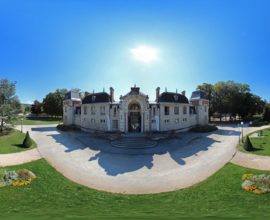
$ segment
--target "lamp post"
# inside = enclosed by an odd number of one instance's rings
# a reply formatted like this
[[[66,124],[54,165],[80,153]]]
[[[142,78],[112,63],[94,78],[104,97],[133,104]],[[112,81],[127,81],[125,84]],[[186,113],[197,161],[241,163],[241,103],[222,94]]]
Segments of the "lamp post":
[[[21,119],[21,134],[23,131],[23,116]]]
[[[241,122],[241,128],[242,140],[242,144],[243,142],[243,130],[244,122]]]

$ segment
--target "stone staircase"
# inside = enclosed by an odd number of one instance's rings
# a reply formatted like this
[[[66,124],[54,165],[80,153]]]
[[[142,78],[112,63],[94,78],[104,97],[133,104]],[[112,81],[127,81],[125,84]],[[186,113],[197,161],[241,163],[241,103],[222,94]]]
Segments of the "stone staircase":
[[[153,147],[157,145],[157,141],[150,140],[146,138],[142,137],[123,137],[117,140],[112,141],[111,144],[112,146],[120,148],[134,149],[149,148]]]

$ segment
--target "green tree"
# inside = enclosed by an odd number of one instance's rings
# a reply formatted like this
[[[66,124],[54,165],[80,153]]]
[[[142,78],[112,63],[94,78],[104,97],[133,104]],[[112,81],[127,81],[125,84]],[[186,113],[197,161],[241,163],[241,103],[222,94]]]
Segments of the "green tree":
[[[209,84],[205,83],[197,87],[197,89],[204,91],[207,95],[210,102],[209,110],[210,116],[216,113],[220,115],[220,119],[223,114],[229,114],[231,118],[237,115],[241,116],[244,119],[255,114],[259,114],[263,112],[264,107],[265,103],[260,97],[255,95],[251,93],[249,85],[240,83],[236,83],[233,81],[222,81],[214,84]]]
[[[22,145],[23,147],[27,148],[31,147],[33,143],[31,138],[30,137],[28,130],[27,132]]]
[[[9,80],[5,79],[0,79],[0,132],[2,132],[6,126],[7,124],[12,123],[12,120],[16,118],[21,109],[21,105],[19,100],[17,96],[15,95],[16,91],[16,83],[14,82],[10,82]]]
[[[264,109],[263,116],[263,120],[266,121],[270,122],[270,105],[268,104],[267,104]]]
[[[33,104],[31,106],[31,113],[37,115],[38,116],[42,111],[42,103],[38,102],[40,101],[35,100]]]
[[[45,113],[51,116],[62,116],[63,114],[63,101],[66,94],[68,92],[67,89],[58,89],[54,92],[52,92],[46,95],[46,96],[43,100],[43,109]]]

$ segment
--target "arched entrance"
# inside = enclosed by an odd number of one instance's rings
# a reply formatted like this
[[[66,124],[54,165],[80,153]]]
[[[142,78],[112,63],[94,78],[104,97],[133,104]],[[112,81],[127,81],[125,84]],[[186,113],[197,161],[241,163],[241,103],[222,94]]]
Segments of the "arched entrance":
[[[141,132],[141,109],[139,104],[137,103],[133,103],[129,105],[128,112],[128,131],[131,132]]]

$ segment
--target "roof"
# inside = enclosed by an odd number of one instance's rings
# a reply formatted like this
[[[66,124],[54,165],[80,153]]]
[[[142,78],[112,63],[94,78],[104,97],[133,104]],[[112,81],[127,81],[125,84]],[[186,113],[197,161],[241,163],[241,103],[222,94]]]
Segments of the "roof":
[[[191,100],[202,99],[208,99],[206,95],[207,94],[202,91],[199,90],[197,91],[192,92],[191,99]]]
[[[122,98],[125,98],[126,96],[133,95],[139,95],[143,96],[148,97],[148,96],[141,92],[140,91],[140,87],[139,87],[133,86],[135,87],[131,87],[131,91],[126,94],[127,95],[122,96]]]
[[[64,100],[81,100],[79,92],[71,91],[70,91],[66,93],[65,96]]]
[[[178,103],[182,103],[189,104],[189,102],[186,96],[178,93],[168,92],[165,92],[161,93],[161,94],[158,99],[158,102],[167,102]]]
[[[82,101],[82,104],[99,103],[102,103],[111,102],[111,98],[109,94],[105,92],[99,92],[101,93],[96,93],[90,94],[84,97]]]

